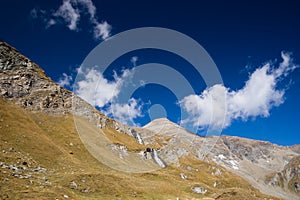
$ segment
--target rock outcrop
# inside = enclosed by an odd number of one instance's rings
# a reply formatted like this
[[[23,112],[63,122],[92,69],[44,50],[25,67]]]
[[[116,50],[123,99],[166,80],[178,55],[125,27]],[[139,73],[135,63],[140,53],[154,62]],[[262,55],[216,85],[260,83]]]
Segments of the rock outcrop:
[[[265,183],[274,187],[279,187],[286,191],[287,191],[300,195],[300,156],[297,156],[290,160],[284,167],[280,172],[274,173],[267,175]]]
[[[24,108],[34,111],[41,111],[49,113],[62,113],[71,111],[72,99],[72,93],[69,91],[61,87],[50,79],[39,66],[21,54],[15,49],[6,43],[1,41],[0,42],[0,95],[13,101]]]

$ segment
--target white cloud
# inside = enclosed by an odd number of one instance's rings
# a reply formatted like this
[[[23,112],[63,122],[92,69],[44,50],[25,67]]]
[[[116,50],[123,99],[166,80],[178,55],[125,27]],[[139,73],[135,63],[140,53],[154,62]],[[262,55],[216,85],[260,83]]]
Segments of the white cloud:
[[[72,3],[71,5],[71,0],[64,0],[63,3],[53,15],[55,17],[61,18],[66,22],[69,29],[72,30],[76,30],[78,29],[77,26],[78,23],[80,18],[79,10],[73,7]],[[52,21],[55,19],[51,19]]]
[[[186,110],[189,115],[190,116],[182,121],[183,124],[188,123],[192,123],[194,127],[205,127],[211,124],[211,125],[217,129],[223,125],[224,113],[226,110],[226,105],[224,102],[224,94],[226,94],[227,89],[221,85],[214,85],[214,86],[203,91],[202,95],[190,95],[184,98],[179,102],[182,107]],[[213,113],[215,121],[211,122]]]
[[[100,38],[104,40],[110,36],[111,28],[112,28],[111,25],[106,22],[107,21],[98,22],[96,15],[96,8],[92,1],[90,0],[72,0],[74,3],[78,5],[79,4],[83,6],[87,11],[87,12],[90,16],[90,22],[93,26],[93,32],[95,40]]]
[[[103,76],[99,71],[95,69],[91,69],[85,74],[82,69],[78,69],[79,76],[81,80],[77,82],[74,88],[75,94],[76,94],[92,105],[100,108],[100,111],[104,112],[107,115],[109,115],[116,119],[128,124],[133,122],[133,119],[137,117],[142,115],[141,112],[142,103],[132,98],[126,103],[116,103],[119,94],[121,90],[130,80],[134,73],[134,69],[130,70],[124,70],[121,76],[117,76],[115,72],[114,77],[114,81],[109,81],[103,77]],[[101,108],[106,107],[104,110]]]
[[[105,39],[109,37],[110,36],[111,26],[110,24],[109,24],[105,21],[101,23],[95,23],[94,30],[94,36],[96,39],[100,38]]]
[[[89,103],[94,106],[102,107],[109,103],[111,103],[115,97],[117,97],[120,92],[121,87],[124,83],[124,80],[128,77],[132,75],[133,71],[134,70],[124,70],[121,76],[119,78],[115,73],[114,77],[115,81],[109,81],[103,77],[103,76],[98,70],[94,69],[90,69],[87,73],[83,73],[79,68],[78,73],[82,80],[78,81],[75,90],[76,94],[85,100]]]
[[[119,120],[123,123],[128,123],[126,124],[133,123],[134,118],[141,116],[142,116],[141,110],[142,106],[136,99],[132,98],[127,102],[129,103],[122,104],[116,103],[118,104],[112,104],[107,114],[111,114],[113,115],[115,119]]]
[[[46,24],[46,28],[50,27],[57,24],[65,24],[70,30],[75,31],[79,31],[79,23],[83,16],[82,13],[85,13],[89,15],[89,22],[92,26],[93,31],[93,35],[95,39],[102,39],[104,40],[109,37],[112,28],[110,24],[105,21],[99,22],[96,16],[96,8],[92,1],[93,0],[63,0],[62,4],[60,5],[58,9],[54,11],[50,14],[43,10],[35,8],[31,10],[30,14],[33,19],[40,18]]]
[[[63,73],[61,78],[59,78],[58,83],[60,86],[65,87],[66,87],[70,86],[73,79],[72,76],[68,75],[65,73]]]
[[[104,78],[100,72],[95,69],[92,69],[86,73],[88,74],[84,75],[84,76],[83,80],[78,82],[78,87],[76,91],[76,94],[92,105],[95,106],[102,107],[106,104],[110,102],[113,98],[117,96],[119,92],[118,88],[120,83],[118,80],[115,82],[110,82],[106,79]]]
[[[238,119],[246,120],[249,118],[254,118],[259,116],[264,117],[268,117],[272,108],[281,105],[284,101],[284,97],[285,89],[278,89],[278,84],[282,78],[286,76],[299,66],[294,65],[290,54],[282,52],[281,56],[283,60],[277,68],[270,63],[268,63],[257,69],[252,73],[242,89],[235,91],[230,90],[222,85],[215,85],[212,87],[207,89],[200,95],[191,95],[184,98],[179,103],[190,115],[189,119],[184,119],[182,123],[191,123],[196,127],[204,127],[210,125],[212,129],[220,129],[224,126],[225,127],[229,126],[233,120]],[[226,113],[225,118],[225,122],[224,119],[224,113]],[[224,103],[224,94],[226,98]]]
[[[75,4],[76,2],[78,5],[78,3],[85,7],[87,11],[90,16],[90,20],[93,21],[93,24],[95,20],[96,22],[96,8],[91,0],[75,0],[75,1],[73,0]]]

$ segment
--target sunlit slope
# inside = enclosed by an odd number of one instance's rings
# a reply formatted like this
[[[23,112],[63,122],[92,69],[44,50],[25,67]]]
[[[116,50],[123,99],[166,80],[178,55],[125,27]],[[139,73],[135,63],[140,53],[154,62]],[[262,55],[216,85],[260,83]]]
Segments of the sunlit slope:
[[[85,147],[89,150],[92,155],[103,163],[115,169],[125,172],[146,172],[161,168],[151,160],[145,159],[144,160],[142,152],[146,149],[146,146],[139,144],[134,138],[129,136],[124,133],[120,133],[112,129],[107,128],[103,129],[100,129],[93,125],[83,118],[76,117],[76,126],[82,140],[85,141]]]
[[[189,158],[182,159],[180,167],[171,166],[153,172],[136,174],[120,172],[107,167],[93,157],[86,149],[82,143],[76,131],[72,115],[51,115],[37,112],[33,113],[22,109],[2,99],[0,103],[0,146],[1,150],[0,155],[1,166],[0,171],[0,199],[62,199],[66,198],[75,199],[155,199],[198,198],[211,197],[219,199],[262,199],[267,196],[261,194],[245,181],[213,163],[207,163]],[[193,187],[201,187],[207,190],[206,194],[198,194],[192,191]],[[104,142],[109,138],[105,134],[101,135],[98,131],[99,138],[92,138],[92,140]],[[87,132],[97,131],[86,122],[82,120]],[[128,149],[136,150],[143,147],[137,144],[133,145],[130,141]],[[106,151],[107,159],[114,154]],[[113,132],[117,139],[121,133]],[[179,174],[184,174],[187,178],[183,180]],[[217,169],[222,173],[214,174]],[[125,141],[122,145],[127,145]],[[113,130],[105,130],[110,132]]]

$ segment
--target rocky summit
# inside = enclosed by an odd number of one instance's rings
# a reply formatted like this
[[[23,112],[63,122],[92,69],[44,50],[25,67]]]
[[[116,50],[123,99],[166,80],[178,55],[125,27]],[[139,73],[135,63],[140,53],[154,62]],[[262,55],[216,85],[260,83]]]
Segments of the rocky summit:
[[[300,199],[300,146],[283,147],[267,142],[227,136],[215,137],[200,137],[165,119],[157,119],[145,126],[140,128],[127,126],[113,119],[108,118],[83,100],[54,82],[48,77],[40,67],[5,42],[0,41],[0,186],[0,199],[7,199],[274,199]]]
[[[40,111],[52,113],[61,113],[65,111],[70,111],[71,105],[71,99],[72,93],[53,82],[50,78],[45,75],[44,71],[29,59],[22,55],[14,48],[8,45],[7,43],[0,41],[0,70],[1,74],[0,79],[1,90],[0,91],[2,96],[13,101],[22,107],[34,111]]]

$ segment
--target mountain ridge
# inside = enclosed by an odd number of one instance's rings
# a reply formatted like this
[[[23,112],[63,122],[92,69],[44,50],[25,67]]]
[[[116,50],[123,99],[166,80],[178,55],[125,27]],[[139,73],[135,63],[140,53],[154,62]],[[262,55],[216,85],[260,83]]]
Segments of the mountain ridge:
[[[299,155],[298,151],[299,145],[287,146],[282,146],[266,141],[244,138],[233,136],[221,136],[210,143],[216,143],[209,154],[209,159],[218,164],[249,181],[263,192],[270,194],[277,194],[280,198],[295,199],[299,199],[299,197],[294,195],[292,185],[298,183],[299,179],[297,178],[300,167],[295,166],[294,170],[298,171],[290,176],[286,172],[289,170],[284,170],[291,162],[295,162],[293,159],[299,160]],[[159,133],[168,135],[168,131],[171,129],[169,125],[173,125],[175,130],[179,126],[171,122],[167,122],[166,119],[157,119],[153,122],[151,122],[143,127],[153,130],[160,130]],[[194,143],[193,148],[190,148],[186,151],[193,151],[196,156],[198,152],[193,150],[204,144],[203,138],[196,137],[191,141]],[[183,140],[189,135],[189,131],[180,131],[181,137],[173,137],[178,140],[173,148],[180,146],[181,143],[187,143]],[[282,177],[282,174],[289,178],[285,180],[276,178],[278,176]],[[216,137],[210,137],[206,138],[207,142],[210,139]],[[294,183],[292,184],[290,180],[294,180]],[[199,158],[203,157],[198,154]],[[181,128],[180,130],[185,130]]]
[[[1,148],[2,152],[0,163],[3,170],[0,171],[1,179],[4,185],[0,187],[0,194],[3,199],[29,198],[43,198],[47,195],[54,198],[91,199],[98,197],[105,199],[119,198],[130,199],[162,199],[179,197],[185,199],[208,197],[212,199],[254,199],[277,198],[261,194],[240,177],[247,178],[242,171],[238,176],[234,175],[244,167],[242,162],[246,161],[250,166],[256,167],[262,164],[265,155],[276,157],[271,151],[274,146],[277,151],[277,147],[263,142],[245,141],[238,138],[225,136],[216,141],[213,137],[207,139],[193,135],[173,122],[169,123],[169,127],[160,126],[158,132],[147,129],[129,127],[105,116],[83,100],[55,83],[44,74],[43,70],[30,60],[5,43],[0,41],[0,71],[1,111],[0,115],[1,127]],[[96,152],[83,141],[85,135],[78,135],[73,119],[75,115],[75,121],[83,124],[83,129],[87,128],[94,131],[96,135],[101,136],[101,141],[107,141],[104,151],[108,154]],[[279,180],[274,186],[275,190],[269,190],[269,194],[277,190],[284,190],[274,194],[283,198],[298,198],[296,189],[293,194],[287,193],[292,187],[285,192],[286,186],[285,182]],[[298,154],[297,145],[293,150],[287,149],[290,156],[278,155],[278,172],[289,176],[290,169],[285,170],[280,159],[284,158],[288,162],[293,160],[292,156]],[[136,162],[135,166],[139,171],[142,163],[149,167],[154,167],[155,171],[144,172],[133,175],[117,171],[126,168]],[[205,158],[201,157],[201,145],[208,141],[216,144],[209,156]],[[104,158],[110,158],[112,163],[118,160],[127,163],[123,166],[114,166],[108,167],[109,163],[98,162]],[[158,166],[153,156],[153,150],[166,163],[167,167]],[[298,174],[298,170],[286,184],[291,185]],[[98,145],[99,141],[89,137],[89,144]],[[267,181],[276,182],[275,178],[280,175],[272,174]],[[21,192],[13,193],[10,188],[16,188]],[[263,160],[255,160],[251,161],[253,156]],[[295,162],[294,160],[289,168],[293,168]],[[31,191],[38,191],[36,196]],[[60,192],[54,193],[58,187]],[[156,193],[152,191],[160,187]],[[252,147],[252,142],[258,146]],[[262,185],[256,185],[257,189]],[[280,151],[285,152],[284,148]]]

